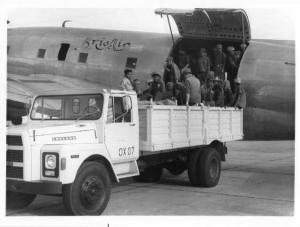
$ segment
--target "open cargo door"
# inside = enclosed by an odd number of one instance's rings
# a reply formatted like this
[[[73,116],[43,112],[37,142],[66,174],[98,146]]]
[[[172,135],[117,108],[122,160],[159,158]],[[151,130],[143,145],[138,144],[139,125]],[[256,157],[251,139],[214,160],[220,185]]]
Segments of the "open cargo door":
[[[163,8],[165,9],[156,9],[155,12],[156,14],[161,15],[172,16],[176,23],[181,37],[186,38],[207,39],[227,41],[234,41],[243,43],[247,43],[251,38],[250,26],[249,22],[248,17],[245,11],[241,9],[213,9],[197,8],[193,10],[189,10],[171,9]]]

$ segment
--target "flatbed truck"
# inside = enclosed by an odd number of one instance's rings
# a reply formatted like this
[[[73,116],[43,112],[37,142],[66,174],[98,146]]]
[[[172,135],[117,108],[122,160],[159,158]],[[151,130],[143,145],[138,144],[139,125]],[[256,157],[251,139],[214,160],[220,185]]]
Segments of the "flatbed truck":
[[[197,187],[212,187],[218,184],[221,172],[221,161],[225,161],[225,157],[227,153],[226,142],[243,139],[243,109],[196,106],[157,105],[152,102],[139,102],[135,92],[102,89],[90,90],[75,91],[64,90],[47,92],[35,96],[32,100],[29,114],[23,117],[20,125],[12,125],[7,126],[6,187],[6,202],[8,210],[26,207],[33,201],[38,194],[51,195],[62,195],[64,205],[70,214],[77,215],[99,215],[106,209],[111,193],[111,183],[120,181],[120,179],[131,177],[140,182],[156,182],[160,179],[163,169],[167,169],[171,174],[178,175],[187,170],[191,185]]]

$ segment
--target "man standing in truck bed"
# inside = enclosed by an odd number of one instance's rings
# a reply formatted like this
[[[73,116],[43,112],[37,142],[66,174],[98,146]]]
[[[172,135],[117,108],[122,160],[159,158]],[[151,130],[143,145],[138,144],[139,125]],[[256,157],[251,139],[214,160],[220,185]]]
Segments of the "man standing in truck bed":
[[[131,83],[133,73],[131,69],[125,69],[124,72],[124,76],[121,82],[120,86],[122,90],[131,91],[133,91],[133,87],[132,82]]]
[[[201,98],[200,81],[192,74],[191,73],[191,69],[187,68],[182,69],[182,73],[185,79],[186,95],[186,105],[193,105],[198,104],[201,102]]]
[[[244,89],[241,85],[241,79],[242,78],[238,77],[234,79],[234,87],[233,102],[233,106],[238,108],[241,109],[246,107],[246,93]]]
[[[226,59],[226,55],[223,51],[223,47],[222,44],[217,44],[216,48],[216,52],[214,58],[214,67],[215,77],[218,77],[222,79],[223,81],[225,78],[225,69]]]
[[[165,64],[164,65],[165,70],[164,75],[164,83],[167,84],[169,82],[175,83],[180,80],[180,71],[178,67],[171,56],[170,55],[167,59]]]

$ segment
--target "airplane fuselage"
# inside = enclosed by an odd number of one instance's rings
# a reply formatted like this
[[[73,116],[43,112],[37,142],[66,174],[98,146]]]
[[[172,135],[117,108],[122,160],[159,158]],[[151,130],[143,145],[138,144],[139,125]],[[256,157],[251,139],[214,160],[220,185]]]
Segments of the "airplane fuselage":
[[[181,37],[177,37],[174,46],[169,34],[164,34],[86,29],[64,28],[19,28],[8,30],[8,57],[7,68],[8,74],[28,75],[35,74],[48,74],[74,78],[84,81],[91,82],[109,88],[118,88],[125,68],[130,68],[134,69],[135,78],[139,79],[144,87],[150,78],[151,72],[156,71],[163,75],[164,71],[163,63],[168,56],[174,54],[177,45],[183,42]],[[250,40],[241,61],[238,74],[242,79],[247,95],[247,107],[244,112],[244,133],[246,139],[294,139],[295,105],[295,64],[294,41]],[[196,45],[213,45],[221,40],[198,40]],[[238,47],[238,43],[232,43]]]

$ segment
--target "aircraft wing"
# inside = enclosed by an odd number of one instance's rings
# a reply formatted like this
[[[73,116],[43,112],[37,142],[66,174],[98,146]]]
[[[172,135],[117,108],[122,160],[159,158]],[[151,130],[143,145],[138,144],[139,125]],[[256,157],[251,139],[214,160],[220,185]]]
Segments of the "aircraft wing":
[[[45,74],[32,74],[28,76],[13,74],[8,74],[7,79],[7,99],[18,102],[25,103],[29,103],[31,98],[42,93],[49,92],[57,90],[70,90],[95,89],[99,89],[104,88],[99,85],[80,79],[76,79],[57,75]]]

